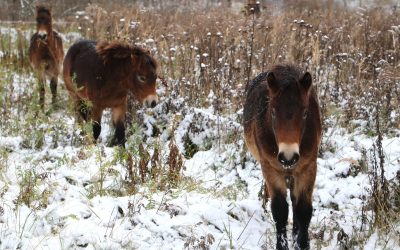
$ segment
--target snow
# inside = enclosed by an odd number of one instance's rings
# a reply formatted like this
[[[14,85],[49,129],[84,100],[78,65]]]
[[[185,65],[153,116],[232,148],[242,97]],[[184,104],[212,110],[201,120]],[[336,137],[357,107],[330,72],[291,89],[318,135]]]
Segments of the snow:
[[[240,164],[239,149],[243,142],[240,136],[238,144],[228,144],[217,147],[215,128],[218,118],[211,109],[194,109],[183,117],[174,135],[180,152],[185,150],[181,138],[187,133],[189,124],[194,123],[205,130],[192,135],[193,142],[202,145],[206,137],[212,141],[212,149],[198,151],[192,158],[185,161],[182,175],[194,179],[198,188],[186,190],[182,188],[152,192],[145,185],[134,195],[115,197],[105,195],[90,197],[90,189],[101,177],[99,171],[104,164],[109,167],[104,182],[104,188],[117,189],[127,172],[121,164],[109,164],[113,159],[116,149],[107,147],[102,144],[80,147],[62,146],[55,148],[45,147],[41,150],[22,149],[21,145],[22,137],[0,135],[0,144],[10,152],[6,161],[6,168],[2,175],[0,189],[6,190],[0,204],[4,211],[1,217],[0,235],[2,240],[2,248],[12,248],[31,249],[39,246],[57,249],[83,247],[90,249],[114,249],[127,248],[150,249],[182,249],[190,237],[199,238],[211,235],[215,240],[211,247],[228,248],[231,240],[235,246],[240,246],[246,249],[257,249],[263,246],[273,247],[274,228],[269,206],[265,213],[258,195],[262,180],[259,164],[252,160],[246,161],[244,168]],[[334,148],[333,153],[327,152],[323,157],[318,159],[318,170],[314,196],[314,214],[310,228],[311,232],[317,232],[321,225],[328,226],[335,221],[337,228],[333,233],[340,228],[350,235],[354,229],[360,227],[360,208],[363,203],[362,197],[367,195],[368,178],[364,172],[353,176],[348,174],[352,167],[362,157],[361,150],[370,148],[375,138],[337,129],[329,132],[329,140]],[[39,192],[51,191],[44,207],[36,201],[29,207],[25,205],[16,205],[15,201],[19,195],[21,178],[18,172],[31,170],[37,175],[47,174],[38,186]],[[384,138],[384,145],[388,178],[393,178],[399,169],[400,141],[398,137]],[[379,237],[375,232],[368,240],[364,249],[379,249]],[[219,117],[218,121],[227,128],[235,129],[241,126],[236,123],[232,123],[228,117]],[[330,239],[324,249],[336,249],[336,239]],[[393,249],[398,248],[398,241],[392,240]],[[244,183],[240,189],[237,183]],[[322,141],[328,140],[325,136]]]
[[[265,212],[259,194],[263,180],[259,164],[246,152],[247,161],[242,164],[241,151],[243,147],[242,126],[237,122],[242,114],[242,110],[230,115],[218,114],[211,105],[207,108],[195,108],[187,106],[182,97],[165,97],[160,89],[161,102],[152,110],[141,108],[137,114],[145,126],[137,128],[137,133],[128,138],[127,149],[137,150],[136,140],[142,142],[151,155],[157,142],[160,146],[164,163],[173,137],[181,155],[185,153],[185,135],[199,150],[189,159],[184,160],[180,184],[165,190],[154,188],[149,178],[132,193],[125,191],[128,172],[125,164],[118,160],[118,148],[107,147],[108,136],[113,132],[110,123],[110,113],[106,112],[102,125],[100,142],[96,144],[74,144],[70,135],[78,136],[74,118],[59,110],[51,114],[51,120],[59,121],[62,132],[56,147],[53,142],[51,133],[46,133],[43,147],[35,149],[24,146],[25,135],[5,132],[5,127],[0,129],[0,249],[69,249],[73,248],[100,249],[182,249],[186,246],[193,248],[203,243],[214,249],[229,249],[231,244],[236,248],[251,249],[274,249],[275,231],[269,202]],[[360,169],[366,151],[368,157],[376,138],[363,134],[364,121],[353,121],[356,129],[349,131],[345,128],[331,127],[323,134],[322,143],[330,147],[318,160],[318,168],[313,200],[314,211],[310,226],[311,244],[313,250],[319,243],[320,249],[341,249],[336,237],[342,229],[349,236],[368,231],[362,225],[363,207],[369,194],[370,184],[366,169]],[[383,141],[386,179],[394,181],[400,170],[400,137],[386,136]],[[400,231],[400,225],[396,224],[392,234],[384,235],[375,231],[368,238],[363,249],[400,249],[400,242],[396,233]],[[26,82],[32,83],[33,76],[13,75],[13,101],[27,92]],[[18,200],[24,190],[28,178],[32,178],[31,187],[34,195],[29,206]],[[31,128],[46,131],[59,128],[52,124],[44,124]],[[165,126],[158,138],[153,136],[153,126]],[[69,41],[79,39],[79,33],[71,33],[64,35]],[[328,228],[320,243],[316,236],[323,228]],[[62,100],[68,100],[66,91],[61,89]],[[16,37],[17,32],[0,30]],[[213,92],[208,97],[210,104],[215,97]],[[289,233],[292,227],[291,210],[289,220]],[[166,108],[177,111],[172,114],[166,112]],[[154,43],[154,39],[148,39],[146,43]],[[131,22],[136,28],[139,22]],[[19,117],[21,122],[27,117]],[[372,211],[366,211],[368,217]]]

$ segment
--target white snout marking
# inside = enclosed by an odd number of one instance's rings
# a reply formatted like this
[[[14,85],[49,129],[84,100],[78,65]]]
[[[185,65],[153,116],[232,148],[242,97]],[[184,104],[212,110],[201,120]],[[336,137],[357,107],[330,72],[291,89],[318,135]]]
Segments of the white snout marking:
[[[151,106],[154,101],[157,105],[158,101],[158,96],[156,94],[153,94],[149,95],[144,99],[143,104],[149,107],[151,107]]]
[[[47,31],[45,30],[39,30],[38,33],[39,36],[42,36],[47,35]]]
[[[299,154],[299,144],[297,143],[289,143],[291,144],[285,143],[279,143],[278,148],[279,146],[279,153],[283,153],[285,158],[289,160],[293,158],[294,154]]]

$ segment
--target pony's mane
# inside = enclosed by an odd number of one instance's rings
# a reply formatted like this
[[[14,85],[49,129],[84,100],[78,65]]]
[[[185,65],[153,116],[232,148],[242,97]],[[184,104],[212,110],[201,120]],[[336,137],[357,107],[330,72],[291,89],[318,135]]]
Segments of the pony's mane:
[[[96,51],[105,63],[106,63],[113,59],[126,59],[135,56],[141,57],[145,62],[155,68],[157,68],[157,63],[155,59],[150,55],[149,51],[135,45],[131,45],[125,42],[119,41],[107,42],[109,41],[100,41],[96,46]]]
[[[300,91],[301,86],[300,88],[299,80],[302,76],[302,73],[299,68],[293,65],[289,64],[279,64],[274,66],[271,70],[271,72],[273,72],[278,84],[279,84],[279,89],[277,93],[277,96],[279,96],[284,92],[289,89],[291,89],[291,91],[296,91],[294,92]]]

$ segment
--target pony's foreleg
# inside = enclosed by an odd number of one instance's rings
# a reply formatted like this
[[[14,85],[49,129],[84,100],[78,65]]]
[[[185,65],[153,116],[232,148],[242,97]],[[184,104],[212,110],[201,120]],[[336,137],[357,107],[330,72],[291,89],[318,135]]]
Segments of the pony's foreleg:
[[[112,108],[112,116],[113,124],[115,128],[115,134],[113,140],[112,145],[120,145],[124,146],[125,142],[125,117],[127,109],[127,107],[126,103],[123,105]]]
[[[101,132],[101,119],[103,110],[98,108],[93,108],[92,113],[92,122],[93,136],[95,141],[97,140]]]
[[[41,68],[38,72],[38,85],[39,99],[39,103],[41,110],[44,110],[45,98],[45,83],[46,79],[44,73],[42,69]]]
[[[276,172],[273,168],[269,168],[264,164],[262,168],[267,187],[271,200],[271,207],[273,218],[275,222],[277,236],[276,243],[276,249],[281,250],[287,250],[288,248],[286,228],[287,224],[288,216],[288,204],[286,200],[286,196],[287,194],[285,181],[283,176]]]
[[[50,87],[52,95],[52,104],[54,105],[56,102],[57,92],[58,78],[56,77],[52,77],[50,83]]]
[[[308,230],[312,215],[313,208],[312,205],[312,195],[315,179],[315,171],[308,171],[299,175],[295,176],[293,193],[291,190],[291,197],[293,209],[293,236],[295,243],[295,250],[301,250],[310,249],[309,241],[309,237]]]

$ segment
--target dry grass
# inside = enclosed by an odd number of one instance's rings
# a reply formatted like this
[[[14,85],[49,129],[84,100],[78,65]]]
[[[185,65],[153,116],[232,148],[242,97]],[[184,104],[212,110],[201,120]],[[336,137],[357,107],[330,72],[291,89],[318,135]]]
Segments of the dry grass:
[[[379,211],[387,212],[388,205],[379,201],[386,198],[388,185],[383,177],[379,144],[382,135],[390,135],[400,128],[400,9],[377,7],[366,9],[347,9],[328,1],[325,5],[311,1],[296,2],[286,1],[281,7],[265,4],[259,17],[251,15],[246,16],[233,8],[211,4],[206,8],[209,0],[202,4],[175,0],[166,4],[156,3],[154,8],[145,8],[134,3],[129,4],[101,1],[91,5],[71,1],[55,7],[56,28],[65,34],[72,31],[81,33],[83,37],[93,39],[119,39],[142,45],[150,49],[161,65],[159,74],[164,77],[168,85],[165,95],[184,98],[186,105],[193,107],[213,107],[218,113],[229,114],[236,113],[242,109],[245,86],[249,80],[275,63],[292,62],[311,72],[320,97],[323,118],[335,117],[341,125],[347,126],[350,120],[365,120],[368,124],[363,128],[368,135],[378,135],[376,154],[372,158],[373,167],[371,190],[377,218],[376,225],[385,228],[388,224]],[[178,182],[182,161],[175,144],[171,139],[168,169],[161,169],[160,153],[156,147],[151,155],[141,143],[136,157],[131,155],[126,156],[131,182],[145,182],[146,176],[163,176],[156,171],[166,172],[167,178],[173,182]],[[20,23],[11,25],[18,29],[17,38],[14,43],[9,35],[1,34],[0,49],[3,53],[0,59],[0,65],[18,72],[29,72],[26,54],[28,39],[23,33],[32,28],[34,24]],[[4,129],[17,114],[11,114],[12,98],[4,93],[13,93],[4,85],[0,85],[0,124]],[[29,92],[17,106],[18,114],[28,112],[32,107],[22,104],[31,102],[37,97]],[[334,125],[335,119],[324,119],[324,129]],[[0,8],[0,17],[9,18],[5,8]],[[395,197],[391,208],[399,209],[399,200]],[[23,13],[28,13],[29,20],[35,19],[27,6]],[[399,194],[399,187],[392,183],[390,189]],[[165,187],[165,178],[160,178],[157,185]],[[152,167],[150,173],[147,168],[149,161]],[[132,169],[141,169],[136,174]],[[399,221],[398,215],[391,216]],[[376,194],[381,189],[384,193]],[[78,11],[85,10],[83,14]]]
[[[89,19],[77,23],[85,37],[100,39],[121,39],[140,44],[149,48],[161,63],[160,74],[166,78],[169,84],[168,92],[185,97],[191,105],[200,106],[214,105],[217,110],[226,113],[236,112],[241,109],[244,88],[250,74],[250,79],[273,64],[285,62],[292,62],[313,73],[315,82],[323,99],[323,114],[328,115],[332,106],[341,106],[345,112],[344,122],[354,119],[370,119],[376,109],[371,99],[380,103],[380,115],[383,131],[387,132],[400,124],[399,115],[393,117],[392,112],[400,105],[399,64],[400,15],[398,11],[378,7],[368,10],[349,10],[333,5],[299,9],[295,6],[289,6],[285,9],[268,8],[264,10],[259,18],[245,16],[230,9],[215,6],[204,11],[183,8],[162,10],[156,9],[126,8],[122,11],[116,6],[117,11],[105,9],[95,5],[91,5],[86,8]],[[215,96],[214,100],[206,100],[211,90]]]
[[[345,100],[346,120],[371,117],[374,107],[370,108],[363,103],[369,103],[371,95],[382,103],[380,111],[385,131],[399,123],[399,116],[390,119],[391,112],[399,106],[400,95],[399,84],[399,63],[400,15],[398,10],[385,9],[377,7],[369,10],[349,10],[333,4],[328,5],[308,4],[309,8],[299,8],[297,4],[278,9],[272,5],[266,5],[260,17],[246,16],[235,10],[214,5],[206,9],[192,9],[185,7],[185,1],[171,1],[171,3],[180,4],[181,8],[163,8],[145,8],[132,5],[124,6],[123,2],[111,4],[88,5],[85,9],[86,13],[78,15],[74,12],[61,19],[70,23],[61,23],[57,28],[65,32],[73,30],[78,31],[86,38],[97,39],[121,39],[140,44],[149,48],[161,63],[160,74],[166,78],[169,84],[168,94],[173,92],[184,97],[195,106],[210,105],[207,101],[208,94],[212,91],[216,97],[212,104],[219,110],[228,113],[241,109],[244,86],[250,78],[267,69],[270,65],[283,62],[292,62],[312,72],[323,99],[323,114],[328,113],[330,105],[338,105],[339,101]],[[18,39],[17,44],[11,44],[3,37],[0,44],[1,50],[17,52],[6,61],[20,68],[26,68],[26,40]],[[28,27],[19,25],[19,29],[23,30]],[[71,3],[70,6],[83,6]]]

